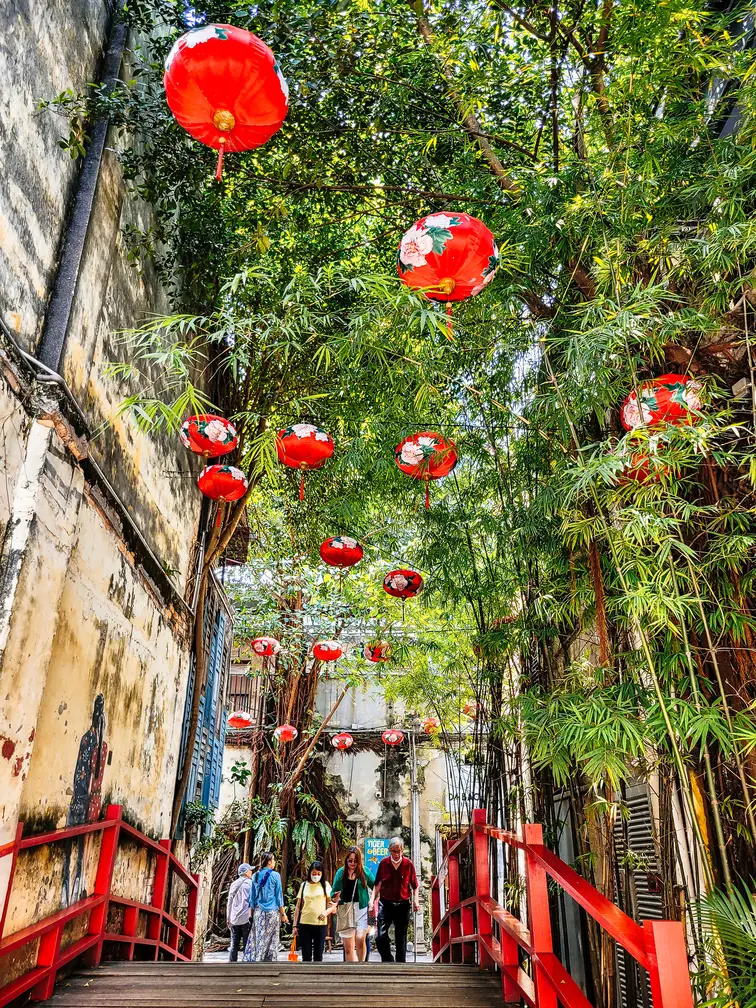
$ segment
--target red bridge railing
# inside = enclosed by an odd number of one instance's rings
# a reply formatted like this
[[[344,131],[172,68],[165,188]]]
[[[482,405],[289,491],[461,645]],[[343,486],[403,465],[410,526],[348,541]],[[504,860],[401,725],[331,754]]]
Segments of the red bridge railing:
[[[155,841],[123,821],[120,806],[109,805],[104,820],[23,838],[20,823],[13,842],[0,847],[0,857],[9,856],[12,860],[5,902],[0,909],[0,979],[17,973],[0,988],[0,1008],[26,993],[36,1002],[51,997],[58,970],[79,957],[88,965],[99,965],[105,948],[109,958],[188,961],[192,958],[196,919],[199,877],[186,869],[170,850],[170,840]],[[12,893],[13,880],[19,852],[100,832],[101,838],[97,870],[92,894],[12,934],[4,936],[4,927]],[[121,838],[146,849],[155,857],[151,903],[145,903],[125,898],[112,891],[114,868]],[[188,889],[186,924],[182,924],[165,906],[170,901],[172,873],[181,879]],[[121,908],[119,931],[108,931],[110,907]],[[82,929],[84,934],[69,942],[66,935]]]
[[[498,969],[501,975],[503,999],[507,1002],[523,1001],[532,1008],[590,1008],[590,1002],[553,951],[547,879],[548,875],[567,893],[647,971],[654,1008],[693,1008],[693,999],[683,925],[676,921],[645,920],[640,926],[594,888],[544,845],[541,825],[523,825],[522,837],[487,824],[485,810],[475,810],[471,827],[449,846],[441,872],[432,882],[433,961],[476,964],[485,969]],[[524,852],[527,923],[519,920],[492,898],[489,869],[489,838]],[[461,869],[473,868],[474,896],[460,899]],[[466,845],[472,842],[472,866],[460,864]]]

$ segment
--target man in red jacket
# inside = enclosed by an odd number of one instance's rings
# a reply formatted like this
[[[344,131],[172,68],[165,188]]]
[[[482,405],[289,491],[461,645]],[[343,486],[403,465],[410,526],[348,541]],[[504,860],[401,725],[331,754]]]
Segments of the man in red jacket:
[[[403,856],[404,842],[397,836],[389,841],[389,856],[382,859],[378,866],[372,900],[368,915],[373,916],[375,904],[381,900],[381,913],[378,919],[378,930],[376,945],[383,962],[406,962],[407,934],[411,910],[419,913],[418,881],[414,865],[411,860]],[[389,928],[394,925],[396,953],[395,958],[392,954]]]

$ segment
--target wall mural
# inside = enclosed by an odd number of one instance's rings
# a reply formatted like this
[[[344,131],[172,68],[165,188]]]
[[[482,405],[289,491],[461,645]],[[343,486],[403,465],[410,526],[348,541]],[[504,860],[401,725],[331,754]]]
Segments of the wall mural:
[[[68,827],[94,822],[99,818],[102,801],[102,782],[108,751],[105,735],[106,723],[104,708],[104,697],[101,693],[96,696],[93,707],[91,725],[81,739],[73,780],[73,791],[66,822]],[[80,836],[65,842],[62,894],[63,907],[87,896],[83,874],[85,836]],[[74,851],[76,851],[76,866],[72,878],[71,867]]]

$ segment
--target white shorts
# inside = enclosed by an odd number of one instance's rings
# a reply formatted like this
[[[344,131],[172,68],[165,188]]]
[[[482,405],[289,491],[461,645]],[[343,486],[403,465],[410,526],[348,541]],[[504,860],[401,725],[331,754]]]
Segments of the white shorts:
[[[338,932],[340,938],[351,938],[355,936],[356,932],[366,932],[368,929],[367,916],[368,918],[368,907],[361,909],[355,905],[355,927],[350,929]]]

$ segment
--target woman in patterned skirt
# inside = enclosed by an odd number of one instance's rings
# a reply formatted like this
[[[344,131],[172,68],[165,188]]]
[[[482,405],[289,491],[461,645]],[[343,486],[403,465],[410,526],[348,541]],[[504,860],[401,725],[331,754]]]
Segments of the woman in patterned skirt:
[[[283,901],[282,885],[280,875],[275,869],[275,856],[271,851],[262,856],[260,869],[252,880],[249,901],[252,912],[252,926],[247,942],[244,955],[244,962],[269,962],[277,960],[280,938],[280,924],[289,923]]]

